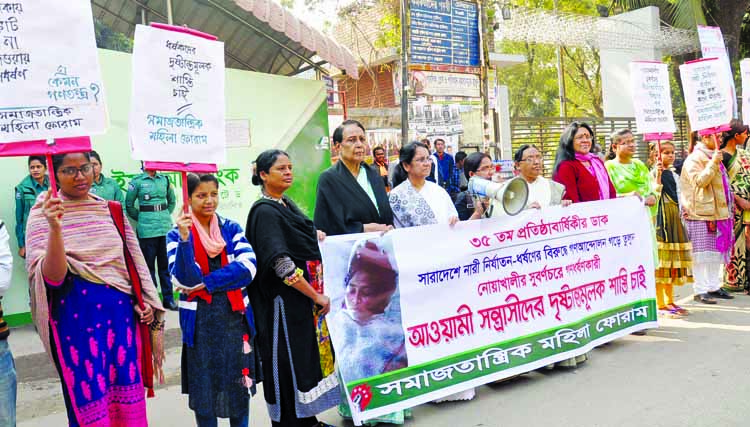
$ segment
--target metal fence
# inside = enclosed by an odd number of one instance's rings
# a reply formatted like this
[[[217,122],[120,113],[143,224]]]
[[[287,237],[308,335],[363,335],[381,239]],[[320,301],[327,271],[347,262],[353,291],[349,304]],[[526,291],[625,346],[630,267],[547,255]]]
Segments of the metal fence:
[[[635,130],[635,118],[610,117],[601,119],[583,118],[576,118],[548,117],[546,118],[516,118],[511,120],[511,138],[513,151],[525,144],[535,145],[542,152],[545,176],[551,175],[561,134],[572,121],[587,122],[594,131],[596,143],[601,150],[606,153],[610,143],[610,135],[615,132],[626,128]],[[688,125],[686,116],[675,117],[676,131],[672,142],[675,146],[676,155],[678,159],[686,156],[689,143]],[[648,145],[644,142],[641,135],[636,134],[637,146],[636,157],[645,162],[648,157]]]

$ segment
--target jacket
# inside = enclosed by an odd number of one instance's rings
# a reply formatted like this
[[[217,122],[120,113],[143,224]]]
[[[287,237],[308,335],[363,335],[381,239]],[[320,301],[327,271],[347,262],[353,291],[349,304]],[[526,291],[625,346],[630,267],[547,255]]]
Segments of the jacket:
[[[168,177],[157,173],[153,178],[146,172],[134,177],[129,184],[125,204],[128,216],[138,222],[136,230],[139,239],[147,238],[162,237],[168,233],[174,224],[171,215],[176,206],[176,198]],[[159,206],[163,209],[157,211],[140,211],[144,206]],[[136,207],[136,200],[139,205]]]
[[[227,265],[204,276],[199,265],[195,260],[192,232],[187,241],[182,241],[176,226],[167,235],[167,251],[169,262],[169,270],[173,284],[181,284],[188,287],[193,287],[203,283],[210,294],[238,289],[242,289],[243,299],[245,307],[245,316],[253,338],[255,331],[253,311],[248,297],[246,288],[252,281],[256,273],[256,259],[254,251],[245,237],[245,232],[239,224],[230,220],[218,217],[221,233],[226,245]],[[194,342],[194,337],[196,313],[198,305],[197,301],[188,301],[186,294],[181,294],[178,305],[181,330],[183,342],[192,348]]]
[[[687,218],[693,220],[713,221],[729,218],[729,209],[727,203],[721,170],[719,165],[712,162],[709,154],[697,147],[684,161],[680,178],[680,206],[687,213]]]
[[[39,184],[28,174],[15,188],[15,212],[16,224],[15,231],[18,247],[25,247],[26,225],[30,211],[36,202],[37,197],[43,192],[49,190],[49,177],[45,176],[43,184]]]

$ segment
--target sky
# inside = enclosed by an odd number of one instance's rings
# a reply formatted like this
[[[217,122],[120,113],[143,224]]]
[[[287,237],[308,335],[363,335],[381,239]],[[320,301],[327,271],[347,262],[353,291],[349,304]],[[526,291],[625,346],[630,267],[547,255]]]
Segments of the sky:
[[[337,12],[340,8],[352,3],[357,0],[320,0],[319,4],[314,10],[310,11],[305,5],[303,0],[295,0],[292,11],[296,17],[317,29],[323,32],[326,20],[330,21],[332,25],[335,24],[337,17]]]

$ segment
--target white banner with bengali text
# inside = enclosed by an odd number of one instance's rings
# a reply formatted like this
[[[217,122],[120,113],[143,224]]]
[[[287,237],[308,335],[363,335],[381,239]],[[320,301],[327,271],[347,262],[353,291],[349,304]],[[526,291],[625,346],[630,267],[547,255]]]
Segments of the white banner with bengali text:
[[[633,99],[637,130],[640,134],[655,133],[672,133],[676,131],[672,108],[668,68],[667,64],[652,62],[630,62],[630,71],[631,89]]]
[[[698,24],[697,29],[703,58],[717,58],[722,64],[725,75],[724,77],[727,81],[731,88],[732,94],[732,110],[735,116],[737,112],[734,78],[729,57],[724,40],[722,32],[720,27],[704,26]]]
[[[331,298],[331,311],[327,318],[341,376],[355,423],[410,407],[580,355],[604,343],[642,329],[657,327],[654,272],[655,245],[649,212],[638,198],[631,197],[538,210],[526,210],[519,216],[462,222],[453,227],[439,225],[400,229],[384,234],[364,234],[328,237],[322,245],[326,294]]]
[[[747,58],[740,61],[741,78],[742,92],[742,116],[744,124],[750,125],[750,59]]]
[[[222,164],[226,159],[225,82],[224,43],[184,33],[137,25],[135,33],[133,59],[133,91],[129,128],[129,136],[133,158],[138,160],[151,161]]]
[[[680,73],[686,107],[690,122],[690,128],[695,131],[719,127],[727,124],[733,119],[734,92],[726,76],[724,64],[718,59],[713,58],[693,61],[680,65]]]
[[[0,3],[0,143],[28,141],[102,134],[106,131],[108,124],[106,105],[96,46],[91,4],[88,0],[18,0]]]

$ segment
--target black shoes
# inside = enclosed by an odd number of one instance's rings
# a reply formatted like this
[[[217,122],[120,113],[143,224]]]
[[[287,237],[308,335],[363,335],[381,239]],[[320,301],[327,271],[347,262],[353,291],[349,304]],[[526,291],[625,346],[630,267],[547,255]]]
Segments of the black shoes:
[[[709,295],[711,293],[708,293],[704,294],[698,294],[694,295],[694,301],[699,302],[705,304],[717,304],[716,300]]]
[[[178,307],[174,300],[172,300],[167,302],[166,302],[163,304],[165,308],[171,311],[177,311],[178,309]]]
[[[710,292],[708,293],[711,297],[723,299],[734,299],[734,296],[722,288],[718,289],[720,290]]]

